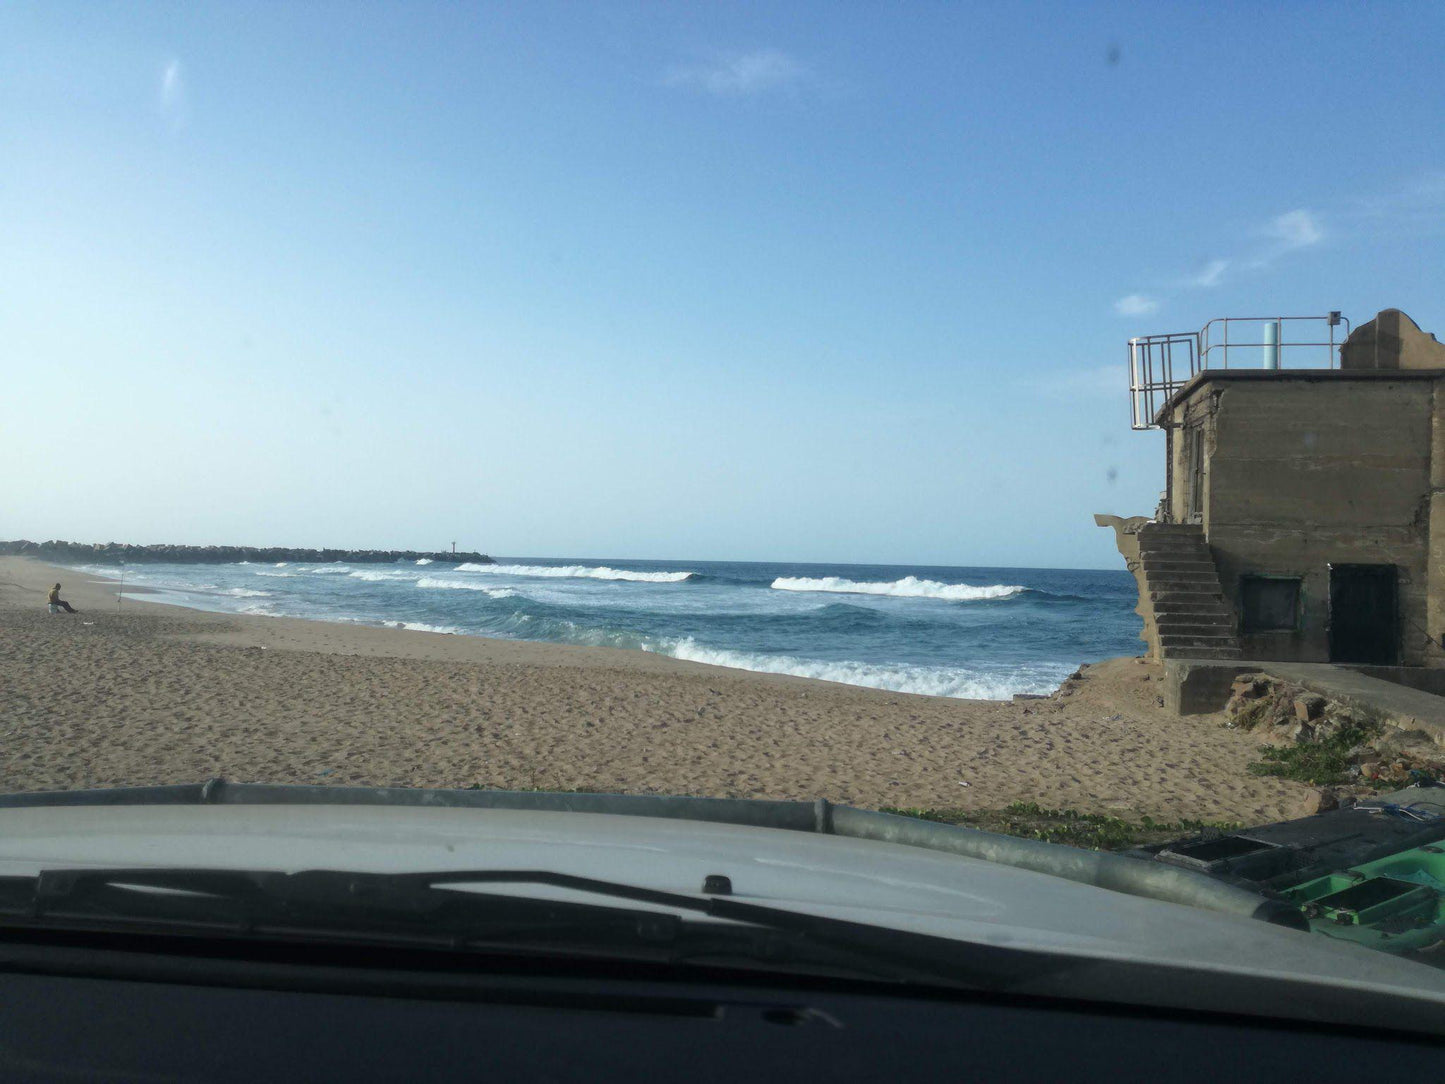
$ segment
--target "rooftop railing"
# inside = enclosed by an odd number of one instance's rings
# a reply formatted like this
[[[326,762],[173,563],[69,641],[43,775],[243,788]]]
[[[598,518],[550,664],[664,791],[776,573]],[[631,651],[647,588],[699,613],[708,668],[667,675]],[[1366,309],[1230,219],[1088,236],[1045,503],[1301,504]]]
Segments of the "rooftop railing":
[[[1213,369],[1335,369],[1339,363],[1339,347],[1350,331],[1349,322],[1337,311],[1321,316],[1224,317],[1211,320],[1199,331],[1158,334],[1131,338],[1128,342],[1132,428],[1138,431],[1161,427],[1155,422],[1159,411],[1173,395],[1202,371]]]

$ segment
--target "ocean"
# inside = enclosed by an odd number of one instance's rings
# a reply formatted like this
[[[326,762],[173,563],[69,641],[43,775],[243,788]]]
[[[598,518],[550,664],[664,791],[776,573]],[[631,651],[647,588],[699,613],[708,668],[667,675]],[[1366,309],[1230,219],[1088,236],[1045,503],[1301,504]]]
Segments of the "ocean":
[[[896,691],[975,699],[1007,699],[1015,693],[1047,693],[1080,664],[1141,651],[1134,581],[1126,571],[730,562],[499,558],[497,564],[144,564],[125,567],[125,581],[159,593],[136,596],[209,610],[372,624],[455,634],[626,648],[747,670],[803,676]],[[119,566],[86,565],[77,570],[116,578]]]

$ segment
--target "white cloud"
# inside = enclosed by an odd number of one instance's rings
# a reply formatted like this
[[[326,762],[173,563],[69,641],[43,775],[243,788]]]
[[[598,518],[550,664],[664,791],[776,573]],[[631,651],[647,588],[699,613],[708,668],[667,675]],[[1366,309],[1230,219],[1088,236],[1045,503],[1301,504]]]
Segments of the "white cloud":
[[[724,54],[705,64],[672,67],[665,73],[664,80],[668,85],[699,89],[715,95],[733,97],[754,95],[794,85],[809,74],[807,68],[785,52],[775,49],[762,49],[749,52]]]
[[[1183,280],[1183,285],[1196,288],[1209,288],[1219,285],[1231,263],[1229,259],[1215,259],[1206,264],[1198,273]]]
[[[1119,316],[1130,317],[1148,315],[1158,310],[1159,306],[1158,300],[1138,293],[1125,296],[1117,300],[1114,304],[1114,310]]]
[[[173,130],[178,130],[186,125],[189,115],[184,75],[179,60],[173,58],[164,65],[161,73],[158,102],[158,108],[161,116]]]
[[[1310,211],[1303,209],[1296,209],[1277,216],[1269,222],[1264,232],[1278,243],[1283,252],[1312,246],[1323,240],[1324,234],[1316,218]]]
[[[1371,236],[1378,237],[1383,229],[1393,235],[1399,233],[1418,234],[1424,231],[1437,232],[1445,223],[1445,171],[1436,171],[1417,176],[1392,189],[1361,198],[1348,211],[1349,217],[1362,224]]]
[[[1121,397],[1128,387],[1128,368],[1120,363],[1090,369],[1059,371],[1048,374],[1047,379],[1029,384],[1036,391],[1042,389],[1043,393],[1050,398],[1069,399],[1109,399]]]

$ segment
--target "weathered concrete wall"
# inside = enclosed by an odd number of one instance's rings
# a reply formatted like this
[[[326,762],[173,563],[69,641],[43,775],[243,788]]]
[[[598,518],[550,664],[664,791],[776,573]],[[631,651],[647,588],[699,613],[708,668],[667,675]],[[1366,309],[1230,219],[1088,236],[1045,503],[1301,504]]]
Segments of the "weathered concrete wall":
[[[1094,518],[1097,526],[1112,527],[1115,531],[1117,547],[1128,569],[1135,578],[1139,601],[1135,611],[1141,618],[1143,623],[1139,638],[1145,643],[1147,657],[1157,662],[1162,658],[1155,614],[1148,590],[1140,554],[1140,548],[1137,532],[1140,527],[1151,520],[1147,516],[1125,517],[1097,513]]]
[[[1399,567],[1402,663],[1415,666],[1428,661],[1424,636],[1415,630],[1431,619],[1427,586],[1433,540],[1438,546],[1437,567],[1445,563],[1445,520],[1437,540],[1431,537],[1432,441],[1436,431],[1435,380],[1355,379],[1328,373],[1307,380],[1280,375],[1268,380],[1207,380],[1173,410],[1178,423],[1204,425],[1206,457],[1203,523],[1226,597],[1239,613],[1239,580],[1245,574],[1267,573],[1302,577],[1300,631],[1242,634],[1245,658],[1309,661],[1327,661],[1328,566],[1333,563],[1391,563]],[[1182,518],[1190,471],[1187,450],[1175,456],[1176,518]],[[1445,603],[1434,607],[1445,618]]]
[[[1163,691],[1166,709],[1178,715],[1208,714],[1222,710],[1230,697],[1234,678],[1240,674],[1258,670],[1258,662],[1225,662],[1210,660],[1171,659],[1164,662]]]
[[[1445,381],[1437,380],[1432,383],[1433,395],[1431,426],[1431,463],[1428,511],[1428,537],[1426,571],[1428,585],[1424,631],[1426,665],[1445,667],[1445,649],[1440,646],[1445,640]]]
[[[1424,332],[1409,316],[1397,309],[1385,309],[1377,317],[1355,329],[1340,348],[1340,365],[1343,370],[1381,369],[1412,370],[1445,369],[1445,345],[1438,342],[1433,334]]]

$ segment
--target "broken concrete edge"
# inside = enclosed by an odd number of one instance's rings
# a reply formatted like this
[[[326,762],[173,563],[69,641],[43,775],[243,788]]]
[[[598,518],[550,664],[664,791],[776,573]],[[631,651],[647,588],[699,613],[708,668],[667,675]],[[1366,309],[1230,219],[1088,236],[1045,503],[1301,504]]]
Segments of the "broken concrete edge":
[[[1107,514],[1095,514],[1094,519],[1097,526],[1114,528],[1116,546],[1125,563],[1128,570],[1135,578],[1139,602],[1135,609],[1144,624],[1138,636],[1146,645],[1146,656],[1153,661],[1160,661],[1161,655],[1156,617],[1150,597],[1141,558],[1138,534],[1139,529],[1152,521],[1148,516],[1123,517]]]
[[[1164,662],[1163,692],[1166,708],[1178,715],[1211,714],[1226,710],[1236,677],[1248,674],[1260,674],[1277,681],[1290,683],[1325,701],[1339,703],[1358,715],[1393,731],[1401,741],[1429,741],[1445,747],[1445,698],[1440,698],[1439,712],[1434,714],[1410,709],[1417,697],[1435,695],[1356,671],[1339,669],[1361,692],[1329,679],[1329,674],[1314,674],[1299,664],[1241,661],[1171,659]],[[1323,705],[1314,708],[1316,716]]]

